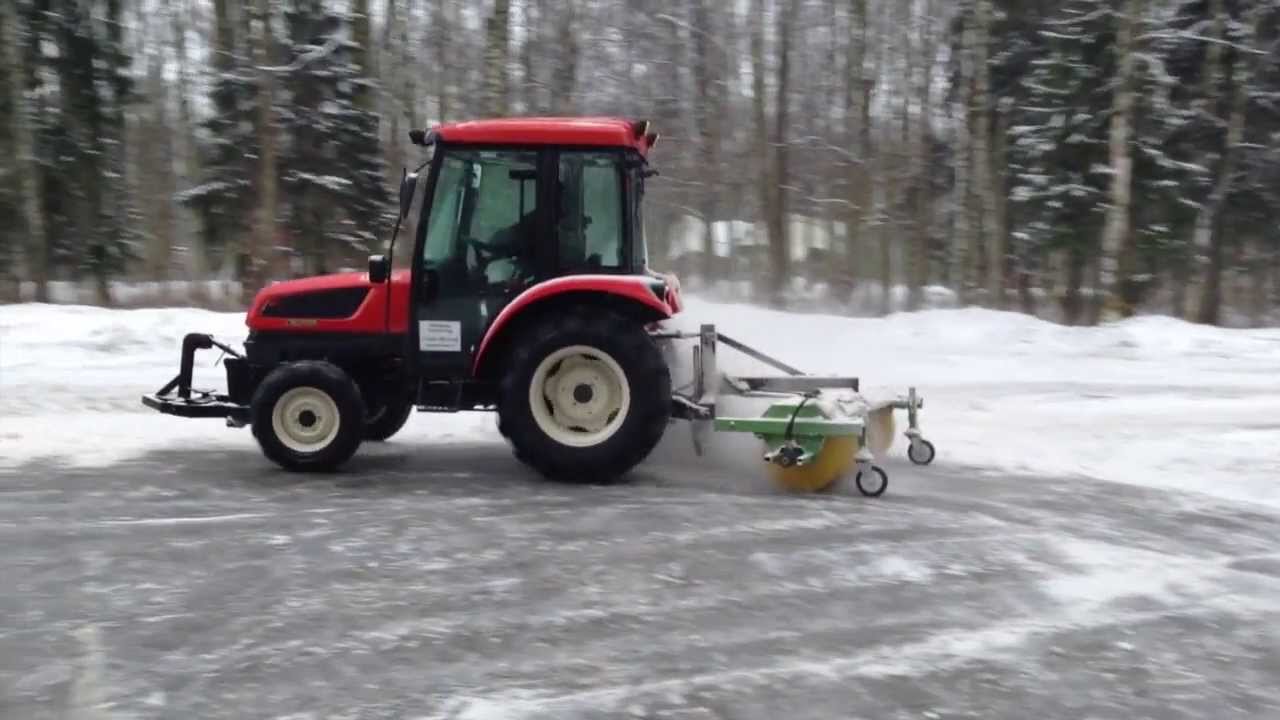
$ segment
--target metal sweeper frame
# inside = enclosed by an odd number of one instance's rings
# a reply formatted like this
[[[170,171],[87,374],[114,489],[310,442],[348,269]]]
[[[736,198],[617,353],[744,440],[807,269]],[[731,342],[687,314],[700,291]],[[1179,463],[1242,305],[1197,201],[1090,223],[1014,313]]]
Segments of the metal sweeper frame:
[[[855,485],[864,496],[878,497],[888,489],[888,474],[873,461],[884,453],[892,442],[894,410],[907,411],[908,458],[917,465],[930,465],[936,454],[933,443],[925,439],[919,427],[919,414],[924,402],[913,386],[901,397],[871,402],[861,395],[859,377],[813,376],[718,332],[714,324],[702,324],[698,333],[674,331],[654,333],[655,339],[671,341],[694,339],[692,391],[673,394],[673,416],[692,422],[694,450],[702,456],[708,431],[752,433],[762,440],[765,449],[762,457],[776,482],[791,491],[812,492],[828,488],[853,468]],[[718,372],[717,347],[722,344],[785,374],[778,376],[733,376]],[[718,400],[724,395],[774,401],[760,417],[731,417],[718,414]]]

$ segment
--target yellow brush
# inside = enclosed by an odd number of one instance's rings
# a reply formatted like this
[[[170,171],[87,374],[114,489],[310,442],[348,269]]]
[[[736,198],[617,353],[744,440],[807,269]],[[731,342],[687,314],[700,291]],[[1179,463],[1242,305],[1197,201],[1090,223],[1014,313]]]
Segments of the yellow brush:
[[[855,464],[855,457],[859,449],[858,437],[853,436],[833,436],[824,441],[822,447],[811,462],[801,466],[783,467],[772,463],[768,464],[768,471],[773,480],[780,486],[789,491],[799,493],[812,493],[827,489],[847,473]]]

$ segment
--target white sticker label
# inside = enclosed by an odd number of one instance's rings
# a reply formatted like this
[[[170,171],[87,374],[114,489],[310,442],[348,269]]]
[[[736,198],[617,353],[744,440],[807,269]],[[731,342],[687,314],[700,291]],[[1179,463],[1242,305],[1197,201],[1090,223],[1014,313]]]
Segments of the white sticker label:
[[[424,352],[461,352],[461,323],[456,321],[419,321],[419,336],[420,350]]]

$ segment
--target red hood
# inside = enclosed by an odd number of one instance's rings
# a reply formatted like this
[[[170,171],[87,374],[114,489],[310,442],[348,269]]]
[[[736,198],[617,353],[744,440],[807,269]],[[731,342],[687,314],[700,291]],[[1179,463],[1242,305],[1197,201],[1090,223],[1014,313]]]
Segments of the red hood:
[[[266,330],[362,332],[403,332],[407,326],[407,306],[410,272],[407,268],[392,272],[391,283],[392,303],[389,328],[386,321],[387,283],[371,284],[367,272],[337,273],[272,283],[257,293],[246,316],[246,323],[252,330]],[[264,316],[263,311],[268,303],[288,297],[341,289],[370,288],[370,292],[354,314],[346,318],[300,319]]]

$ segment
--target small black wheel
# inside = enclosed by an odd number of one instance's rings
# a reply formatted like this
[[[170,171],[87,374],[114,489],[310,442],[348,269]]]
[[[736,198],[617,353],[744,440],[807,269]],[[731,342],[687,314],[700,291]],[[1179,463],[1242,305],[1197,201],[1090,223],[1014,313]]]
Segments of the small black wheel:
[[[639,324],[606,309],[580,305],[540,320],[517,340],[501,377],[499,397],[500,432],[511,444],[517,458],[553,480],[602,484],[617,481],[650,454],[665,432],[671,413],[671,381],[669,369],[656,344]]]
[[[917,465],[928,465],[935,459],[935,449],[932,443],[926,440],[919,440],[908,445],[908,457],[910,461]],[[922,449],[917,453],[917,447]]]
[[[408,395],[386,400],[371,408],[365,419],[364,440],[379,442],[389,439],[403,428],[414,409],[414,404]]]
[[[327,472],[337,469],[354,455],[363,439],[366,415],[363,398],[355,381],[344,371],[331,363],[320,361],[299,361],[279,366],[270,372],[255,391],[251,404],[252,432],[266,457],[287,470],[298,472]]]
[[[888,484],[888,478],[886,472],[878,466],[872,466],[869,473],[879,476],[873,485],[869,478],[863,477],[868,473],[858,472],[855,478],[855,483],[860,493],[867,497],[879,497],[887,490]]]

